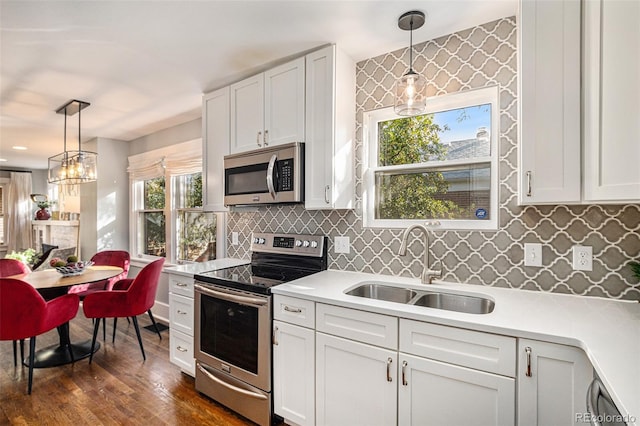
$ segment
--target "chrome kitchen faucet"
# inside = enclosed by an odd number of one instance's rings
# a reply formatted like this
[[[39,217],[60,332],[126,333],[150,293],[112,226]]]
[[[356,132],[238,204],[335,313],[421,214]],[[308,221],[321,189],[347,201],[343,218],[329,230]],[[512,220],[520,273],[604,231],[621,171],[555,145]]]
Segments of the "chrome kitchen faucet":
[[[406,255],[408,235],[415,229],[418,229],[423,232],[424,238],[423,271],[421,275],[421,283],[426,284],[431,284],[434,278],[440,278],[442,274],[440,270],[433,270],[429,269],[429,230],[426,225],[416,224],[407,228],[404,232],[401,239],[401,245],[398,254],[402,256]],[[427,225],[439,225],[439,222],[435,221],[436,222],[427,222]]]

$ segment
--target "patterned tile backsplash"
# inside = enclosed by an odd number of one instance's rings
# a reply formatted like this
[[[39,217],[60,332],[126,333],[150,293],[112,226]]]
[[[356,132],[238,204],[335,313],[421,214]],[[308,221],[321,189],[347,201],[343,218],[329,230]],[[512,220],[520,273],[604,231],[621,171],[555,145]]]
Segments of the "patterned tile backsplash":
[[[517,87],[516,26],[513,16],[416,45],[414,69],[426,77],[430,96],[498,85],[500,97],[499,231],[436,231],[429,245],[433,268],[442,268],[445,280],[483,285],[616,298],[640,300],[640,285],[626,265],[628,260],[640,258],[640,205],[532,206],[520,208],[517,204]],[[249,238],[253,231],[322,234],[329,236],[329,267],[333,269],[418,277],[422,270],[422,237],[416,233],[410,242],[406,256],[397,256],[402,230],[363,228],[362,211],[307,211],[301,206],[279,206],[259,207],[257,212],[231,212],[228,218],[228,232],[239,232],[241,245],[234,246],[227,242],[229,257],[249,257]],[[356,202],[360,206],[362,194],[362,112],[393,105],[392,85],[408,69],[406,48],[357,63],[356,124]],[[571,266],[572,246],[578,244],[593,246],[593,272],[574,271]],[[523,243],[543,243],[543,267],[524,267]],[[336,235],[350,237],[351,249],[350,254],[334,254],[333,239]]]

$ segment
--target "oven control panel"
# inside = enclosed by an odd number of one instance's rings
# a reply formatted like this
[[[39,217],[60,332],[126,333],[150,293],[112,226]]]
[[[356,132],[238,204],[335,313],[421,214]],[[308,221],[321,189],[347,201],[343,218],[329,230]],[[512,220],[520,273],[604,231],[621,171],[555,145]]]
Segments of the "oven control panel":
[[[253,233],[251,241],[251,251],[257,252],[288,254],[320,257],[323,255],[325,240],[324,236],[296,234]]]

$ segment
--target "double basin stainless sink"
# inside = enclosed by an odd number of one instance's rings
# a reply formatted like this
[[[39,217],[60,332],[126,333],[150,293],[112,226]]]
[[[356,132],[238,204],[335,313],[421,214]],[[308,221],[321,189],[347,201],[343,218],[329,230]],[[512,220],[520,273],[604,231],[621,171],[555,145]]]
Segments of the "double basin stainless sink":
[[[486,314],[490,313],[494,310],[495,304],[493,300],[478,296],[466,295],[428,290],[419,290],[393,286],[380,282],[363,282],[358,286],[345,292],[345,294],[360,297],[418,306],[447,310],[472,314]]]

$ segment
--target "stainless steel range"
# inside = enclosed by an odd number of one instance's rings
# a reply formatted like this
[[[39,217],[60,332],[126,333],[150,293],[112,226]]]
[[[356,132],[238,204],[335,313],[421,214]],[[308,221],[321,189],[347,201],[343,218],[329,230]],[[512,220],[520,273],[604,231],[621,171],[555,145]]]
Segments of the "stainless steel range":
[[[195,331],[196,389],[258,424],[267,425],[271,423],[273,415],[272,388],[272,320],[271,287],[327,269],[327,237],[310,235],[254,233],[251,242],[251,264],[195,275]]]

